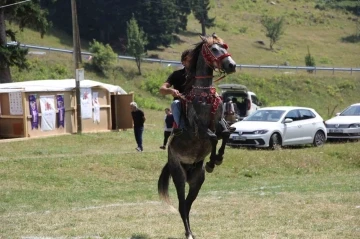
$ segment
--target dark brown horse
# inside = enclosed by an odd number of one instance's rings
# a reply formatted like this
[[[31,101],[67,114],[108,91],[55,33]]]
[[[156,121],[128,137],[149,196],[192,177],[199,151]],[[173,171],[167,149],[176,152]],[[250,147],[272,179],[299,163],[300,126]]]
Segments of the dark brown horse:
[[[206,165],[206,170],[211,173],[215,166],[221,164],[223,157],[225,146],[230,134],[222,118],[222,109],[223,105],[221,97],[217,94],[213,82],[213,73],[215,69],[224,75],[235,72],[236,64],[227,51],[227,46],[222,39],[214,35],[206,37],[200,36],[202,41],[196,45],[190,54],[189,75],[186,85],[186,92],[184,99],[186,122],[186,128],[188,129],[178,136],[172,136],[169,143],[168,150],[168,161],[162,170],[158,183],[158,191],[161,198],[169,202],[168,188],[171,176],[176,188],[179,204],[178,208],[185,228],[185,234],[187,239],[193,239],[194,236],[190,228],[189,214],[193,202],[196,198],[205,179],[204,160],[210,153],[210,160]],[[216,146],[219,138],[222,138],[222,144],[216,155]],[[185,190],[185,184],[189,183],[189,190],[187,196]]]

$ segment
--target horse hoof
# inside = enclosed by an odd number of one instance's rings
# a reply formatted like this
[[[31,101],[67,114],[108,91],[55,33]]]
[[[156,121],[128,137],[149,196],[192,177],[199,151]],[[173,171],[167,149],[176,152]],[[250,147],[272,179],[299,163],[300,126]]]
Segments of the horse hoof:
[[[222,160],[218,160],[216,161],[215,162],[216,165],[221,165],[223,161]]]
[[[208,173],[212,173],[214,169],[214,167],[210,167],[212,166],[208,163],[207,162],[205,168]]]

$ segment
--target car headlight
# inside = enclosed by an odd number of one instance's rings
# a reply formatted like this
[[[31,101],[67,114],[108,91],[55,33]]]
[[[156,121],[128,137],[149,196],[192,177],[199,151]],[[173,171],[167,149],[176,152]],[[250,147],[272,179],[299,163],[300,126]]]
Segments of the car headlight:
[[[360,128],[360,123],[355,123],[357,124],[351,124],[350,123],[349,128]]]
[[[265,134],[269,131],[267,130],[257,130],[252,133],[256,134]]]

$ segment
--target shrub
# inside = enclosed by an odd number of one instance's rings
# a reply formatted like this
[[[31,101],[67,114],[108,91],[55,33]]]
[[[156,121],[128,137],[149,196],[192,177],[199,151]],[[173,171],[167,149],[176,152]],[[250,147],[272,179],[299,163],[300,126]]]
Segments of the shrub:
[[[168,76],[172,73],[173,69],[172,67],[165,67],[167,68],[157,69],[159,70],[150,71],[145,75],[145,79],[142,83],[140,88],[149,92],[153,95],[160,96],[159,93],[159,89],[161,85],[165,82]]]
[[[305,62],[306,66],[316,67],[314,66],[316,66],[315,59],[310,53],[309,46],[308,49],[308,53],[305,57]],[[306,70],[310,73],[311,73],[314,71],[312,70]]]
[[[117,55],[113,50],[109,44],[105,45],[95,40],[93,40],[92,44],[90,41],[90,51],[93,55],[93,57],[90,63],[86,63],[86,65],[91,67],[94,70],[103,74],[107,77],[109,75],[109,71],[113,68],[117,60]]]

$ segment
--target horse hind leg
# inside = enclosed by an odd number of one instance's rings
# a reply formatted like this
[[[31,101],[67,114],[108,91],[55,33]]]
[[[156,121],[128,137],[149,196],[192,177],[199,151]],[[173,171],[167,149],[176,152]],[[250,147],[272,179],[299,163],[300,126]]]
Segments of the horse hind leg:
[[[174,166],[171,170],[171,174],[177,193],[179,205],[178,204],[178,209],[182,220],[184,225],[186,238],[189,239],[194,239],[194,238],[190,229],[190,224],[188,218],[189,211],[188,211],[187,207],[187,203],[185,197],[185,192],[186,176],[184,172],[184,170],[181,165],[174,165]]]
[[[186,199],[187,219],[187,220],[189,227],[189,234],[186,232],[185,234],[187,238],[188,239],[193,239],[195,238],[191,230],[190,229],[190,223],[189,216],[191,208],[193,203],[197,197],[200,190],[205,180],[205,172],[203,168],[203,161],[202,161],[196,165],[196,168],[191,170],[188,174],[189,191],[187,196]]]

